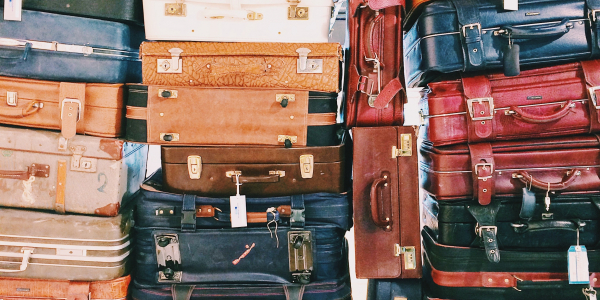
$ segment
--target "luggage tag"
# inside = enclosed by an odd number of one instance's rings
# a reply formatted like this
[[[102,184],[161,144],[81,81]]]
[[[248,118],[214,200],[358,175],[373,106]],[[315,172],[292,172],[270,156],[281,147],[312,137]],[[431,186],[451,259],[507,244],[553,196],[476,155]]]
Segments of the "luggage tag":
[[[504,4],[504,10],[518,10],[518,0],[503,0]]]
[[[4,20],[19,21],[21,21],[22,7],[22,0],[5,0],[4,3]]]
[[[508,39],[508,44],[504,46],[502,50],[503,54],[503,58],[504,74],[506,76],[516,76],[520,74],[520,46],[514,43],[509,32]]]
[[[568,251],[568,268],[569,284],[590,284],[589,275],[589,264],[586,247],[583,245],[579,245],[579,226],[577,229],[577,245],[571,246]],[[595,291],[594,296],[595,298]]]
[[[245,195],[240,195],[240,186],[242,185],[239,181],[239,174],[236,174],[236,188],[237,192],[235,196],[230,196],[231,224],[232,228],[247,227],[246,201]]]

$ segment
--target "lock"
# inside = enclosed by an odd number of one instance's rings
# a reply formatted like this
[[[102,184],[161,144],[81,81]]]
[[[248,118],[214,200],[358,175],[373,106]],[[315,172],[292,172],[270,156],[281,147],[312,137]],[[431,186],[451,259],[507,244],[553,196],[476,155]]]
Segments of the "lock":
[[[155,243],[156,253],[159,275],[158,282],[181,282],[182,276],[181,255],[180,255],[178,235],[176,234],[157,234],[155,237]]]
[[[297,73],[302,74],[302,73],[323,74],[323,59],[308,59],[308,54],[312,51],[307,48],[300,48],[295,51],[300,55],[297,61]]]
[[[182,73],[182,60],[179,55],[184,51],[179,48],[172,48],[167,51],[172,54],[170,59],[157,59],[157,73]]]
[[[290,270],[292,277],[292,282],[297,283],[306,284],[310,283],[310,280],[313,269],[313,248],[312,233],[309,231],[288,231],[288,249]]]
[[[76,145],[78,146],[71,146],[70,149],[73,154],[71,158],[71,162],[70,169],[72,171],[92,173],[95,173],[97,169],[97,158],[92,158],[84,157],[83,155],[86,150],[85,146]]]
[[[160,133],[160,140],[162,141],[171,142],[175,142],[179,141],[179,134],[177,133]]]

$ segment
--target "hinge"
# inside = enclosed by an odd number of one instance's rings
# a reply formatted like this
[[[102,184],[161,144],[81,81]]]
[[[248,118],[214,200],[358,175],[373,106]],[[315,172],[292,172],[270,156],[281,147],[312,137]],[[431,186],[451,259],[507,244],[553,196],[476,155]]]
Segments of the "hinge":
[[[314,159],[313,155],[307,154],[309,155],[301,155],[300,158],[300,167],[301,177],[304,178],[311,178],[313,177],[314,169]]]
[[[404,261],[405,265],[404,269],[407,270],[411,270],[416,269],[416,251],[414,246],[402,247],[398,244],[394,244],[394,256],[398,257],[402,254],[404,254]]]
[[[7,91],[7,95],[6,100],[8,106],[17,106],[18,99],[17,94],[17,92],[11,92]]]
[[[310,231],[288,231],[288,242],[289,264],[292,277],[292,282],[295,283],[308,284],[311,280],[311,276],[313,269],[313,249],[312,236]]]
[[[186,9],[186,4],[182,3],[165,3],[165,16],[181,16],[185,17],[187,12]]]
[[[91,158],[83,157],[83,155],[86,150],[86,146],[71,146],[70,149],[73,154],[71,158],[71,163],[70,170],[80,172],[95,173],[97,168],[97,158]]]
[[[308,7],[298,7],[298,4],[302,1],[298,0],[289,0],[287,1],[291,4],[290,5],[288,9],[288,20],[308,20],[309,18],[309,11]]]
[[[312,51],[307,48],[300,48],[295,51],[300,55],[297,61],[297,73],[319,73],[319,74],[323,73],[323,59],[308,59],[308,54]]]
[[[158,278],[158,282],[181,282],[182,276],[181,258],[179,248],[178,234],[162,234],[160,235],[155,235],[155,244],[157,259],[159,277]]]
[[[179,134],[177,133],[160,133],[160,140],[162,141],[171,142],[175,142],[179,141]]]
[[[184,51],[179,48],[172,48],[168,50],[171,55],[171,59],[157,59],[157,73],[182,73],[182,60],[179,55]]]
[[[242,171],[226,171],[226,177],[230,178],[236,175],[240,175],[240,176],[242,175]]]
[[[202,160],[200,156],[191,155],[193,156],[188,156],[188,171],[190,179],[200,179],[202,170]]]
[[[401,134],[400,145],[401,148],[399,149],[395,146],[392,147],[392,158],[396,158],[400,156],[412,156],[412,134]]]

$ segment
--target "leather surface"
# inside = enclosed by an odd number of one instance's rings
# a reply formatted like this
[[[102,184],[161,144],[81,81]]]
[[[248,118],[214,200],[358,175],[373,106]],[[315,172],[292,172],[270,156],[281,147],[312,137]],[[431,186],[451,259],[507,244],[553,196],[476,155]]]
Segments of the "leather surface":
[[[94,18],[136,23],[143,24],[142,0],[119,0],[97,1],[80,1],[74,2],[66,0],[55,1],[35,0],[23,0],[23,9],[53,12],[63,14],[82,16]]]
[[[11,278],[0,278],[0,295],[14,299],[68,299],[72,300],[79,299],[95,299],[121,299],[126,298],[131,277],[129,275],[117,279],[105,281],[82,282],[46,280]],[[75,284],[85,285],[79,291],[86,292],[84,297],[77,295],[77,298],[70,298],[74,296],[69,290]]]
[[[187,42],[145,42],[141,44],[140,53],[142,60],[143,83],[149,85],[224,87],[265,87],[295,89],[303,89],[328,92],[339,92],[339,64],[342,58],[340,45],[335,43],[306,44],[296,43],[231,43]],[[300,48],[306,48],[312,51],[308,55],[308,59],[323,59],[323,74],[297,74],[297,61],[300,55],[295,51]],[[179,48],[183,50],[180,56],[183,64],[182,74],[157,74],[157,59],[169,59],[172,55],[167,51],[173,48]]]

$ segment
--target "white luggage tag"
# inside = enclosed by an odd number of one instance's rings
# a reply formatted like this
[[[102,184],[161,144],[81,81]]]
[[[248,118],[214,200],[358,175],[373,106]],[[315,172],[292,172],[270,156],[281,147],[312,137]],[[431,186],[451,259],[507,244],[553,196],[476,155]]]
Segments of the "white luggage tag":
[[[514,11],[518,10],[518,0],[503,0],[504,4],[504,10],[514,10]]]
[[[579,245],[579,228],[577,228],[577,245],[571,246],[568,251],[568,268],[569,284],[589,284],[589,264],[586,247],[582,245]]]
[[[240,195],[240,186],[242,185],[239,181],[239,174],[235,174],[236,180],[236,188],[237,192],[235,196],[230,196],[231,224],[232,228],[247,227],[246,201],[245,195]]]
[[[5,0],[4,3],[4,20],[19,21],[21,21],[22,9],[22,0]]]

